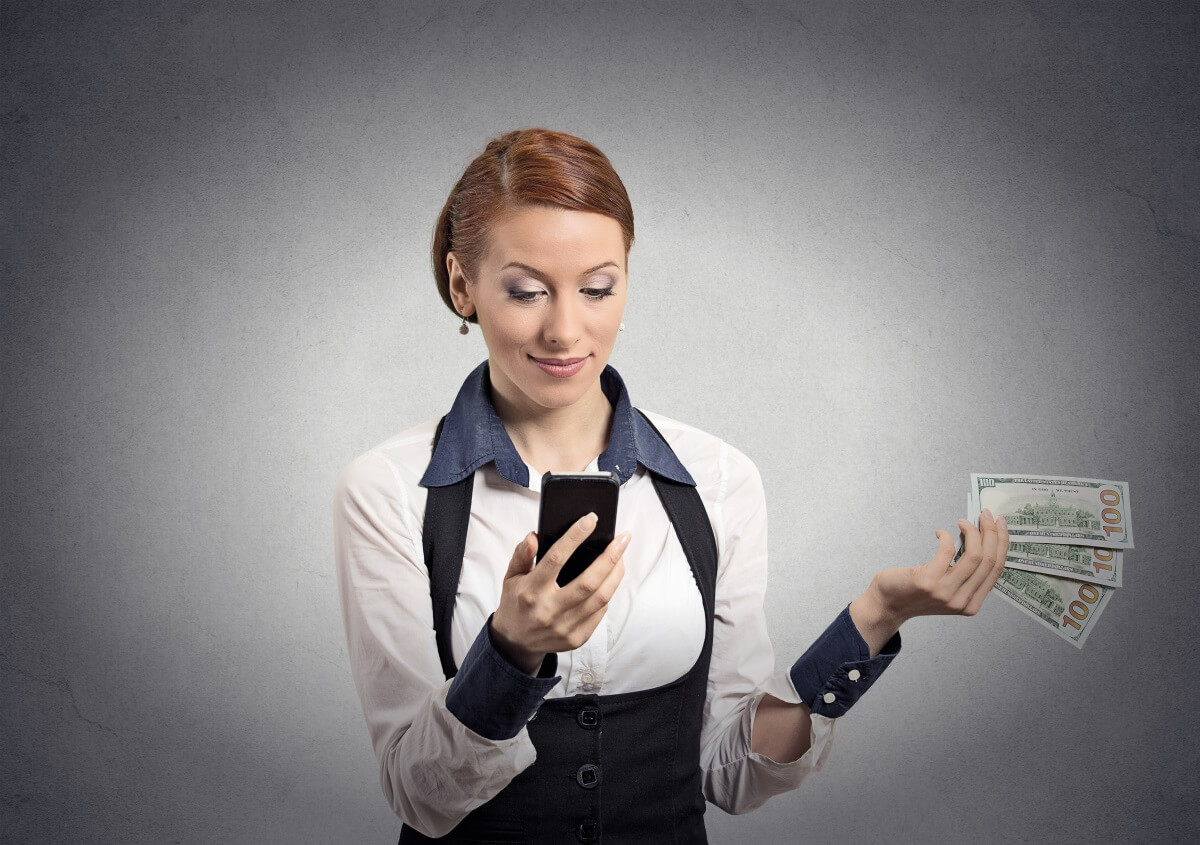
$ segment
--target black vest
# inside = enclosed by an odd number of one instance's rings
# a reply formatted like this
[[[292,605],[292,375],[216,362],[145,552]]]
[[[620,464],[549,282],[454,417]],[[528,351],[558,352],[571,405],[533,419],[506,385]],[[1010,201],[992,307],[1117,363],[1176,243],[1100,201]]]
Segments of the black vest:
[[[651,478],[687,558],[703,600],[706,621],[703,648],[690,670],[678,679],[651,689],[609,695],[583,694],[545,699],[527,728],[537,753],[536,760],[493,798],[471,812],[446,836],[434,840],[403,824],[399,844],[439,842],[472,843],[532,843],[558,845],[568,842],[707,844],[699,753],[712,642],[717,553],[713,529],[696,488],[652,473]],[[450,648],[450,626],[464,553],[474,473],[450,486],[429,488],[423,530],[423,547],[430,574],[436,642],[447,679],[457,672]],[[434,448],[440,435],[443,418],[434,435]]]

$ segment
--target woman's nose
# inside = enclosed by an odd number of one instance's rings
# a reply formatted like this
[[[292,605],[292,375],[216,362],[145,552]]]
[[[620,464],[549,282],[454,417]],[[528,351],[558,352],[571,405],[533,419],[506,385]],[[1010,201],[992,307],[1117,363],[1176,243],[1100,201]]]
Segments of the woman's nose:
[[[567,298],[556,298],[548,314],[543,330],[545,339],[550,343],[566,348],[572,347],[581,334],[582,318],[577,304]]]

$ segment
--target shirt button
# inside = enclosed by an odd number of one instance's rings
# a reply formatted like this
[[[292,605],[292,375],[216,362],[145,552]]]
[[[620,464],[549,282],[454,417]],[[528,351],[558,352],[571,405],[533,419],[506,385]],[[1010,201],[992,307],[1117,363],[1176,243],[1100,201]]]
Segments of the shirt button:
[[[861,676],[861,672],[857,669],[851,669],[848,674],[848,677],[853,681],[857,681]]]
[[[594,680],[594,674],[590,671],[584,671],[581,675],[581,679],[585,685],[590,685]]]
[[[834,703],[836,697],[833,692],[828,692],[823,695],[823,701],[828,704]]]

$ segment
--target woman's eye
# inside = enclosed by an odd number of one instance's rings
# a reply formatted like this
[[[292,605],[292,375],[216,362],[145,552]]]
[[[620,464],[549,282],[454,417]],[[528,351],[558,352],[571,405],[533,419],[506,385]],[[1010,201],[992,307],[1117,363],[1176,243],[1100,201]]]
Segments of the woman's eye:
[[[509,296],[516,301],[524,303],[533,303],[537,298],[545,293],[544,291],[510,291]],[[589,298],[595,300],[599,300],[615,294],[614,290],[610,287],[604,288],[586,288],[582,289],[584,294]]]

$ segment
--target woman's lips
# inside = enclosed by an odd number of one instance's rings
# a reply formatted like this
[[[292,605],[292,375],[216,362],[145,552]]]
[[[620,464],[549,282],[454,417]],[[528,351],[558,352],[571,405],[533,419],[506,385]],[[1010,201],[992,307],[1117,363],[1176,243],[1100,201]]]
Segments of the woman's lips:
[[[546,373],[557,378],[568,378],[579,372],[586,362],[587,357],[566,359],[548,358],[529,357]]]

